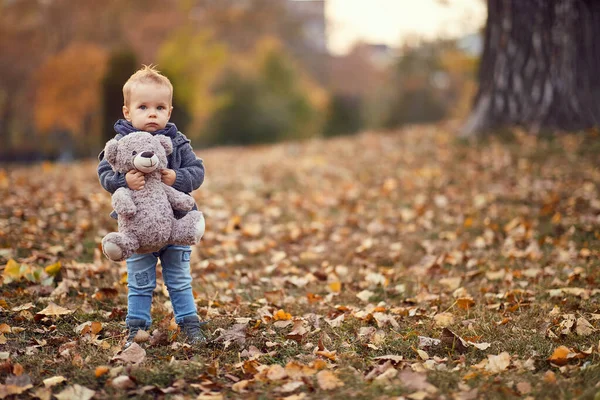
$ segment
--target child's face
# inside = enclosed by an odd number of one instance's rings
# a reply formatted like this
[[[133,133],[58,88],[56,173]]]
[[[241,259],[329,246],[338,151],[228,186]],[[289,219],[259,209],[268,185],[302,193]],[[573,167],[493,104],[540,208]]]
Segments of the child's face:
[[[142,131],[153,132],[164,128],[169,120],[172,110],[170,99],[171,94],[169,88],[151,83],[139,83],[133,87],[131,91],[129,105],[123,106],[123,112],[125,119],[131,123],[133,127]]]

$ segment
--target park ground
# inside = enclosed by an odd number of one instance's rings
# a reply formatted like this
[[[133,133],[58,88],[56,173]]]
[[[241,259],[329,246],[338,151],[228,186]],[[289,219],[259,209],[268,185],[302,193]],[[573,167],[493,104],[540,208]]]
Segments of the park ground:
[[[117,228],[110,218],[110,196],[99,187],[93,160],[64,165],[47,163],[30,166],[4,166],[0,176],[0,398],[83,399],[151,398],[356,399],[598,398],[600,374],[600,135],[595,131],[541,138],[515,130],[475,142],[457,140],[448,125],[410,127],[394,132],[367,132],[356,136],[245,148],[196,149],[206,164],[206,183],[193,194],[207,221],[207,234],[192,254],[193,288],[201,317],[209,321],[206,330],[210,343],[196,348],[180,343],[169,300],[160,276],[153,303],[154,326],[128,351],[122,352],[127,292],[125,267],[102,257],[99,247],[102,236]]]

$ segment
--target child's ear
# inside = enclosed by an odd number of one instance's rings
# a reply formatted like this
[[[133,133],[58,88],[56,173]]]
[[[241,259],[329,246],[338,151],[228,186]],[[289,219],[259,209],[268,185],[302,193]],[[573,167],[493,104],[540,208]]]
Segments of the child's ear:
[[[115,139],[110,139],[112,140],[108,141],[105,147],[104,151],[104,155],[105,159],[109,162],[110,165],[114,167],[115,164],[117,159],[118,145],[118,141]]]
[[[122,108],[124,118],[128,121],[131,121],[130,113],[128,107],[124,105]]]
[[[170,155],[173,151],[172,141],[169,137],[162,135],[157,135],[154,137],[158,138],[158,139],[165,150],[166,151],[166,155]]]

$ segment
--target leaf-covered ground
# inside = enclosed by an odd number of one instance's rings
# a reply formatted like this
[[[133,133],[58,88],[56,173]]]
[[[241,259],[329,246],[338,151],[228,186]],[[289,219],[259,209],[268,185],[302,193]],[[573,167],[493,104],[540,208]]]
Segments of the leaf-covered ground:
[[[249,148],[216,149],[198,152],[207,165],[207,181],[194,195],[207,220],[207,234],[192,256],[192,272],[199,314],[208,321],[209,346],[194,349],[179,342],[166,290],[161,281],[155,292],[152,329],[130,351],[122,352],[127,289],[124,265],[108,262],[97,248],[103,235],[117,227],[109,217],[111,197],[98,186],[94,161],[65,165],[46,164],[0,170],[0,399],[12,396],[67,399],[108,398],[283,398],[287,399],[336,398],[476,399],[481,398],[595,398],[600,380],[600,169],[600,138],[595,131],[541,140],[518,132],[477,143],[458,142],[442,127],[427,126],[390,133],[366,133],[356,137]]]

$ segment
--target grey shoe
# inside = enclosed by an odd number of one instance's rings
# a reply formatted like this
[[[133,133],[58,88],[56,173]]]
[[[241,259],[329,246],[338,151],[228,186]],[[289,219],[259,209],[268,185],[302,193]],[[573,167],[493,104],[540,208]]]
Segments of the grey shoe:
[[[188,316],[183,318],[182,322],[178,324],[180,328],[183,340],[189,344],[195,345],[202,344],[207,342],[207,340],[201,329],[202,326],[207,324],[207,322],[199,320],[198,316],[194,315],[192,316]]]
[[[145,320],[139,319],[132,319],[127,321],[128,334],[127,337],[126,342],[123,347],[125,349],[132,345],[134,343],[134,339],[139,330],[147,330],[149,327]]]

